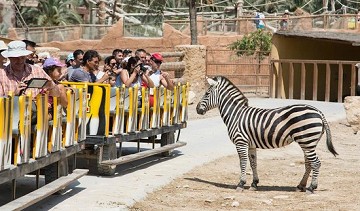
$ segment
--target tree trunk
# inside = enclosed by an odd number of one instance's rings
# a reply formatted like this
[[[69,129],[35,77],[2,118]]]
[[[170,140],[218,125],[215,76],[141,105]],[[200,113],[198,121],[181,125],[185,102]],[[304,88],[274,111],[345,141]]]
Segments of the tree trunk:
[[[190,0],[189,5],[190,23],[190,27],[191,41],[191,45],[196,45],[197,43],[197,21],[196,4],[196,0]]]

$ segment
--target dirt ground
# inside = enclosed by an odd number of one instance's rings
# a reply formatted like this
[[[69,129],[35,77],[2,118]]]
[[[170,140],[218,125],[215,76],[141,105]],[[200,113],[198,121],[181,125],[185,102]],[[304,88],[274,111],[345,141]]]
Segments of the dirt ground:
[[[183,210],[276,210],[305,210],[309,209],[316,210],[360,210],[360,158],[359,154],[360,136],[353,133],[346,121],[330,123],[334,145],[340,155],[335,158],[326,148],[324,139],[318,144],[317,151],[322,164],[320,172],[318,189],[312,194],[294,191],[304,172],[304,161],[300,148],[295,144],[280,149],[268,150],[258,150],[258,172],[260,180],[258,191],[251,191],[247,189],[241,193],[235,191],[240,176],[239,161],[237,155],[224,157],[193,170],[181,176],[162,188],[148,195],[146,199],[135,204],[130,210],[134,211]],[[251,184],[252,178],[251,168],[247,167],[247,185]],[[194,113],[189,113],[190,118],[200,118]],[[213,111],[205,117],[217,115],[217,111]],[[189,111],[195,111],[193,104]]]

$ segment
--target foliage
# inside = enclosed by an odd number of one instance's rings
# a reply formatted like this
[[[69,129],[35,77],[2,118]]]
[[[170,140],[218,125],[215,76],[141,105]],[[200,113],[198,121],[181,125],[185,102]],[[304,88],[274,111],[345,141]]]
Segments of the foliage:
[[[271,43],[272,35],[270,32],[263,30],[257,30],[254,32],[250,33],[246,35],[240,40],[238,40],[232,43],[228,46],[230,50],[232,50],[236,52],[237,56],[248,55],[255,55],[253,54],[258,53],[261,58],[264,56],[268,55],[271,49]]]
[[[82,22],[81,18],[74,9],[78,6],[74,1],[70,0],[39,0],[38,8],[22,8],[21,11],[22,15],[26,21],[29,26],[57,26],[73,24],[78,24]]]

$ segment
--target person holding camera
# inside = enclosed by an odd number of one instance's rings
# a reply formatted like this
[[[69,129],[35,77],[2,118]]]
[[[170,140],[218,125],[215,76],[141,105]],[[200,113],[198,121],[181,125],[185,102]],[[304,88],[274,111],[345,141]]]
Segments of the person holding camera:
[[[127,63],[126,68],[127,71],[121,71],[120,76],[122,84],[125,84],[126,87],[132,87],[136,85],[141,86],[145,86],[149,88],[153,88],[154,84],[152,80],[150,79],[149,74],[149,70],[145,68],[141,61],[139,57],[130,57]]]
[[[8,45],[8,49],[0,53],[2,56],[10,60],[10,64],[3,69],[0,69],[0,96],[6,96],[11,90],[16,95],[31,92],[34,99],[42,90],[48,91],[50,96],[59,97],[60,95],[60,91],[58,87],[53,81],[46,73],[41,67],[36,66],[26,63],[27,56],[33,53],[32,51],[26,49],[26,44],[22,41],[11,41]],[[45,84],[42,88],[27,88],[27,84],[26,81],[29,81],[34,78],[43,78],[47,80]]]

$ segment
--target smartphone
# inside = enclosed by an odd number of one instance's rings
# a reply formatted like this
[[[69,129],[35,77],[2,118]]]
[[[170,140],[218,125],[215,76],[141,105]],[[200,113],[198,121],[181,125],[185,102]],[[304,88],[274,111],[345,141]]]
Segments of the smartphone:
[[[43,78],[33,78],[28,81],[24,83],[28,84],[27,85],[26,89],[27,88],[42,88],[44,87],[48,80],[49,79]]]

